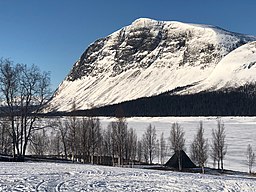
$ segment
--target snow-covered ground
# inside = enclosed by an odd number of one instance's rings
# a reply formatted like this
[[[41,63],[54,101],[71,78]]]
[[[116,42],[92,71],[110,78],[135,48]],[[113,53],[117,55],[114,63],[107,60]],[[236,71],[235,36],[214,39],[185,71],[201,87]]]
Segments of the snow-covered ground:
[[[226,134],[227,152],[224,162],[224,168],[227,169],[236,170],[246,172],[248,171],[248,167],[246,164],[246,153],[247,145],[250,144],[252,145],[255,153],[256,153],[256,117],[224,117],[220,119],[224,124],[226,130]],[[211,143],[212,135],[212,129],[217,128],[217,121],[221,118],[215,117],[138,117],[134,118],[127,118],[128,126],[135,129],[139,138],[141,137],[150,123],[155,126],[158,138],[160,138],[161,133],[164,132],[164,135],[167,142],[170,135],[171,124],[175,122],[179,123],[185,132],[186,146],[186,152],[190,155],[190,145],[199,126],[199,122],[202,121],[205,132],[205,136],[208,140],[209,145]],[[102,116],[101,121],[103,128],[107,127],[108,123],[116,119],[112,118],[103,118]],[[209,157],[208,166],[213,167],[211,159]],[[157,163],[158,159],[153,160]],[[252,171],[256,171],[255,167]]]
[[[176,172],[166,171],[149,170],[132,168],[122,168],[78,164],[34,163],[30,163],[0,163],[0,191],[69,191],[136,191],[218,191],[256,191],[256,179],[254,178],[239,176],[218,176]]]

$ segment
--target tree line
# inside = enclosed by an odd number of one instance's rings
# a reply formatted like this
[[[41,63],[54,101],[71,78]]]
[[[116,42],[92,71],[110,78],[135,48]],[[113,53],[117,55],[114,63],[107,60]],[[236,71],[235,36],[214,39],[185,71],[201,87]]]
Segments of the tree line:
[[[177,95],[174,91],[170,91],[156,96],[140,98],[135,100],[127,101],[120,103],[87,110],[82,110],[73,112],[70,114],[85,116],[92,113],[96,116],[115,116],[120,109],[124,111],[126,117],[141,116],[145,117],[146,116],[156,116],[154,117],[161,116],[256,116],[256,88],[255,84],[247,84],[237,88],[227,88],[217,91],[203,92],[192,94]]]
[[[157,163],[161,164],[165,164],[168,158],[175,153],[178,153],[179,165],[178,170],[182,171],[183,167],[180,155],[181,150],[188,151],[192,160],[197,166],[201,167],[203,174],[206,165],[210,158],[213,162],[213,166],[220,170],[224,171],[224,159],[227,152],[226,135],[224,123],[220,121],[217,122],[217,127],[212,130],[211,139],[206,139],[204,135],[204,130],[203,123],[200,122],[196,133],[193,140],[188,149],[185,148],[186,139],[184,130],[179,123],[173,123],[171,124],[168,136],[163,133],[157,135],[155,126],[149,124],[143,134],[139,138],[136,132],[133,128],[129,128],[125,118],[120,117],[109,123],[106,128],[102,128],[99,118],[95,117],[79,117],[72,116],[64,118],[53,118],[42,121],[43,128],[34,131],[29,140],[29,145],[26,152],[42,157],[50,155],[59,158],[85,163],[111,165],[118,166],[138,164],[144,163],[149,164]],[[0,139],[1,137],[0,153],[11,155],[13,154],[12,146],[11,123],[2,117],[0,127]],[[251,145],[248,145],[246,152],[248,166],[250,174],[255,161],[255,155]]]

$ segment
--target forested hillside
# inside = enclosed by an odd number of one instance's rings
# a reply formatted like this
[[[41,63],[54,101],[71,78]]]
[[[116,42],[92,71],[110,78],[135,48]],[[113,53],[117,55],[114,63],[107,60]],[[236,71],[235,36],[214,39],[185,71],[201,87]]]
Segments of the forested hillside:
[[[134,116],[249,116],[256,115],[256,98],[255,85],[246,85],[238,88],[226,89],[218,91],[208,92],[203,92],[194,94],[184,95],[173,95],[168,92],[157,96],[141,98],[136,100],[129,101],[103,107],[97,108],[90,110],[80,110],[71,112],[70,114],[75,115],[82,115],[105,116],[125,116],[129,117]]]

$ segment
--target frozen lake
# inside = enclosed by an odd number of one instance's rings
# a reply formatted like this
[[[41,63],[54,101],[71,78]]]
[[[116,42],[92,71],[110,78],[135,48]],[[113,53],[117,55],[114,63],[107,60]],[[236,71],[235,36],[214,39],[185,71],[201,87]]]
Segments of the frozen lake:
[[[246,164],[246,153],[247,145],[250,144],[252,145],[255,153],[256,153],[256,117],[222,117],[221,119],[224,124],[226,132],[227,153],[224,162],[224,168],[229,169],[243,171],[248,171],[248,167]],[[205,132],[205,138],[208,138],[208,142],[211,143],[211,137],[212,129],[217,128],[217,120],[220,118],[214,117],[137,117],[133,118],[127,118],[128,127],[132,127],[137,131],[139,139],[145,131],[147,127],[150,123],[156,127],[158,139],[163,131],[167,142],[170,135],[170,130],[172,123],[176,122],[179,123],[185,132],[186,146],[186,152],[190,155],[190,145],[199,126],[199,122],[202,121]],[[102,128],[105,128],[108,124],[110,122],[114,120],[114,118],[101,117]],[[213,167],[210,157],[208,161],[208,166]],[[159,160],[155,159],[155,163]],[[252,171],[256,171],[255,167]]]

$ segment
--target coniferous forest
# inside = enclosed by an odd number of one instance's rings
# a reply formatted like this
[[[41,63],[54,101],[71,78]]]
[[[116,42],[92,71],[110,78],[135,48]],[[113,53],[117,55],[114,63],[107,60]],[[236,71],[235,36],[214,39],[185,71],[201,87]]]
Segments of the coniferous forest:
[[[256,98],[255,85],[251,84],[240,87],[210,92],[203,92],[194,94],[184,95],[175,95],[169,92],[158,95],[157,96],[141,98],[136,100],[128,101],[120,103],[93,109],[89,110],[80,110],[71,112],[72,115],[76,115],[111,116],[119,116],[119,115],[128,117],[137,116],[251,116],[256,115]]]

